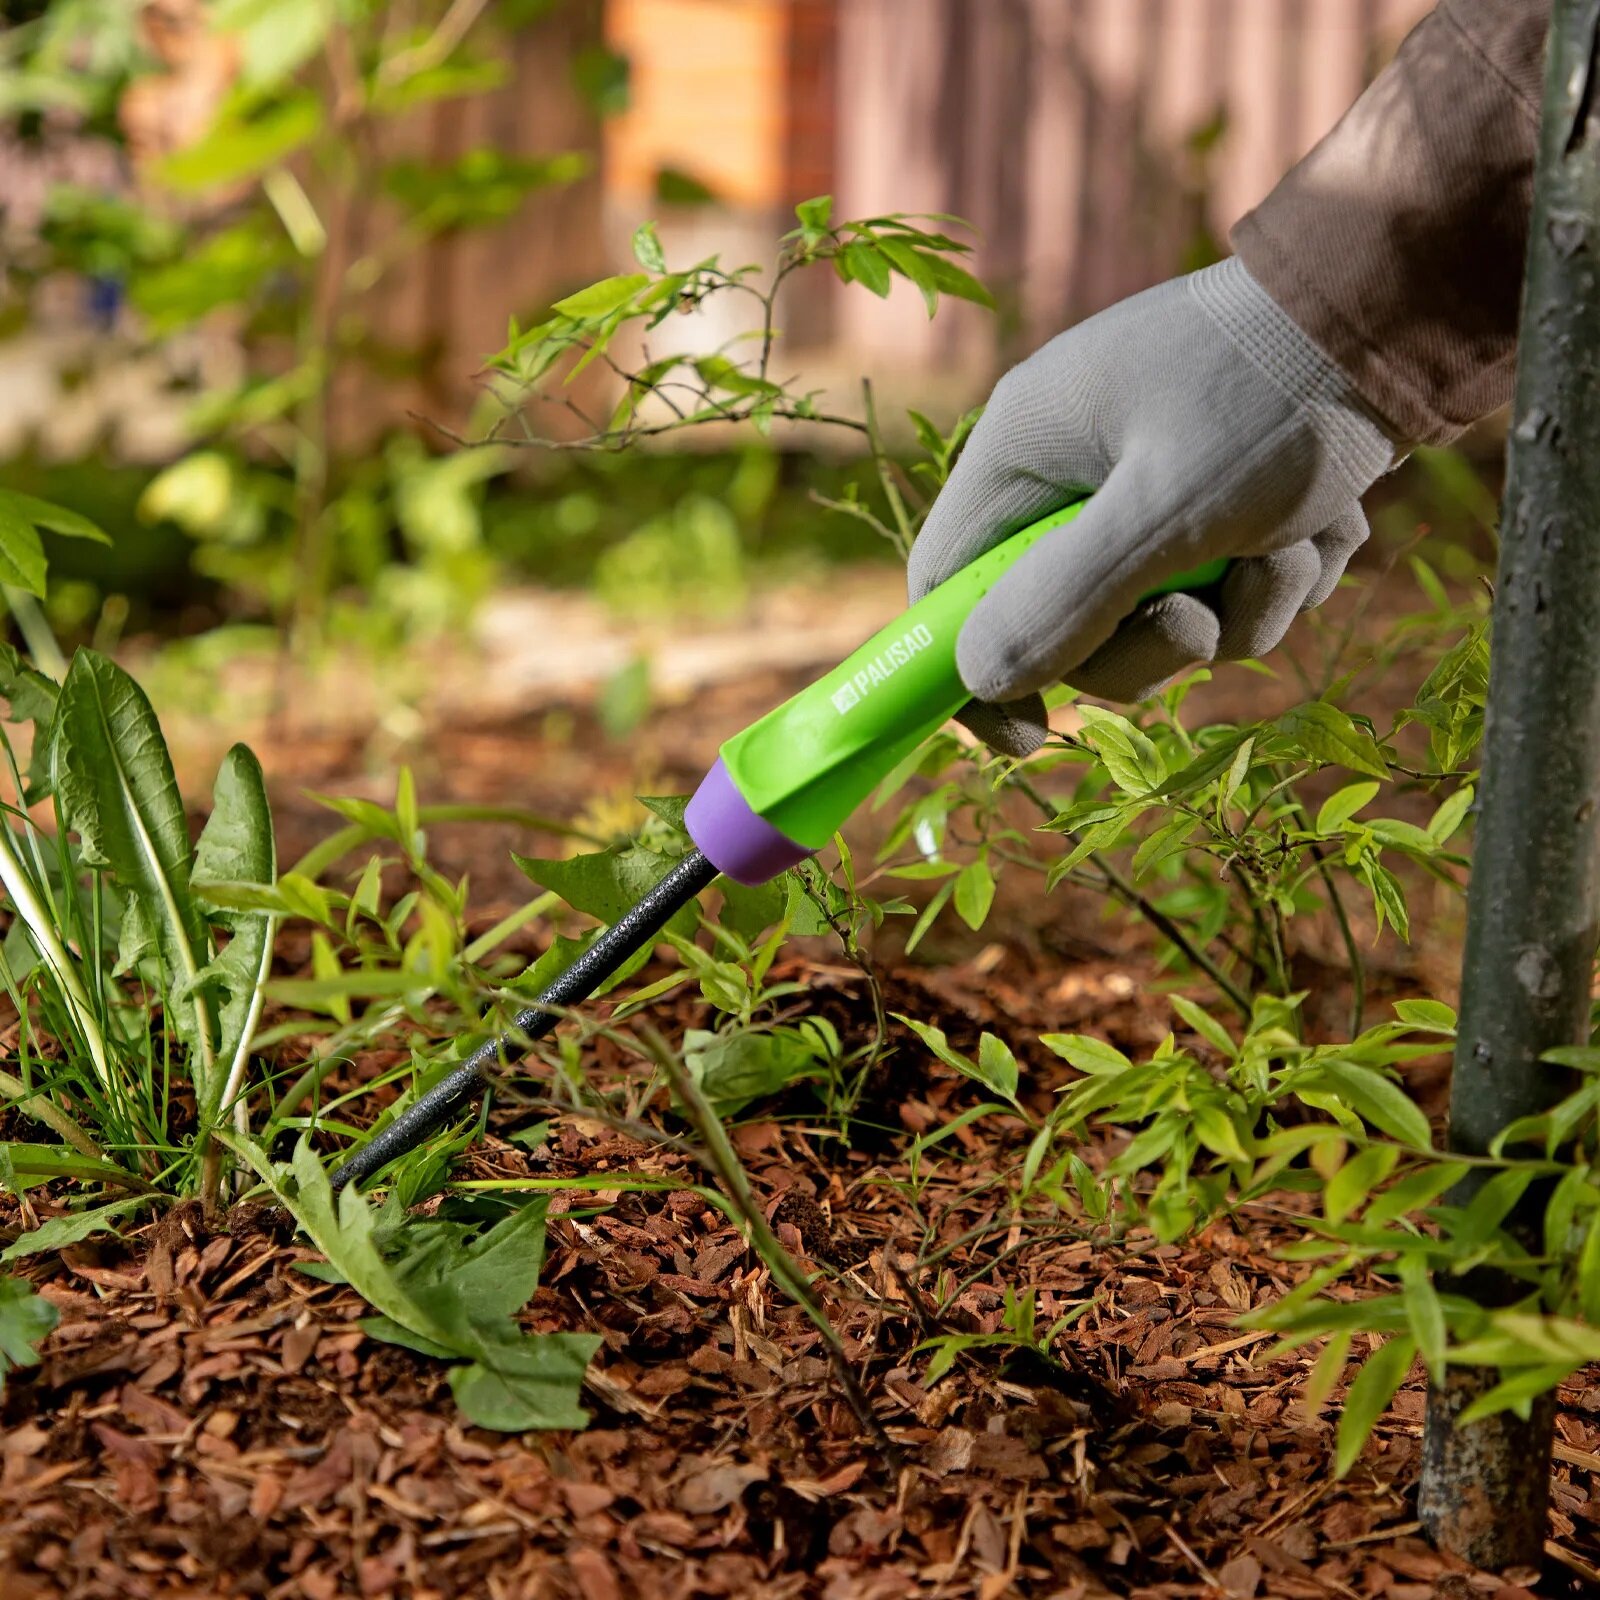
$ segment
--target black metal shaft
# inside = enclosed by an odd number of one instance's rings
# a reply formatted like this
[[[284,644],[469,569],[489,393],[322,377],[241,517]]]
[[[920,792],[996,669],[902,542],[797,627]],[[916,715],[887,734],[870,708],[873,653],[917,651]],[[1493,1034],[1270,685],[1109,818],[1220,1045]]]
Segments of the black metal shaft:
[[[1567,1075],[1539,1060],[1545,1050],[1587,1041],[1600,899],[1600,229],[1600,0],[1555,0],[1551,25],[1507,467],[1484,749],[1482,816],[1474,849],[1449,1130],[1453,1148],[1480,1155],[1513,1119],[1545,1111],[1567,1090]],[[1451,1366],[1447,1382],[1429,1392],[1418,1510],[1436,1542],[1480,1567],[1538,1566],[1545,1537],[1554,1396],[1534,1405],[1528,1421],[1507,1412],[1464,1428],[1454,1418],[1500,1377],[1494,1370]],[[1458,1287],[1491,1306],[1525,1292],[1527,1287],[1476,1273]],[[1537,1241],[1542,1195],[1512,1225]]]
[[[615,923],[606,929],[544,990],[533,1004],[516,1015],[511,1029],[486,1041],[483,1045],[334,1171],[330,1180],[334,1189],[368,1178],[390,1162],[413,1149],[453,1119],[476,1098],[493,1073],[519,1055],[526,1044],[552,1030],[561,1016],[548,1007],[568,1007],[585,999],[625,961],[656,938],[675,913],[694,900],[719,874],[700,851],[692,850]]]

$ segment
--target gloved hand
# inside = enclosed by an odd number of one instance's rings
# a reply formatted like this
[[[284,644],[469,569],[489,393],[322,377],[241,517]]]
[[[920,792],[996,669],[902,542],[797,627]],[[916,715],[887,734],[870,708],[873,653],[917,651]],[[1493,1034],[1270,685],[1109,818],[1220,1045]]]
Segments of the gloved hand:
[[[967,620],[958,641],[957,665],[976,702],[962,716],[977,735],[1006,754],[1026,755],[1045,739],[1044,706],[1035,692],[1058,678],[1108,700],[1139,700],[1192,663],[1254,657],[1274,648],[1298,613],[1324,601],[1369,530],[1358,497],[1404,450],[1365,408],[1343,375],[1235,259],[1122,301],[1056,338],[1001,379],[913,548],[908,573],[912,601],[994,544],[1088,489],[1095,497],[1072,523],[1045,536],[1000,579]],[[1159,581],[1220,557],[1233,558],[1225,579],[1200,595],[1172,594],[1138,604]]]

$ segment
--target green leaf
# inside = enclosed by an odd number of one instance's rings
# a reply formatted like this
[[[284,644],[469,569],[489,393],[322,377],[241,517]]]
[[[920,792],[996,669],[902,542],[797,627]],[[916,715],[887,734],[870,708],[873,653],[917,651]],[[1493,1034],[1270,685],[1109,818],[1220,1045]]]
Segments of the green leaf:
[[[1183,850],[1199,823],[1197,818],[1180,812],[1155,830],[1140,844],[1133,858],[1135,881],[1141,881],[1165,860]]]
[[[1232,1060],[1238,1053],[1238,1047],[1224,1027],[1194,1002],[1181,995],[1175,994],[1170,997],[1173,1008],[1190,1028],[1204,1038],[1227,1059]]]
[[[1446,1365],[1447,1329],[1444,1310],[1424,1259],[1416,1254],[1403,1254],[1396,1265],[1404,1290],[1402,1297],[1410,1328],[1429,1371],[1430,1379],[1437,1385],[1444,1381]]]
[[[985,1032],[980,1035],[978,1062],[978,1080],[1004,1098],[1015,1103],[1019,1076],[1018,1065],[1010,1048],[995,1035]]]
[[[1158,750],[1148,736],[1121,715],[1096,706],[1081,704],[1077,707],[1085,725],[1085,738],[1095,750],[1117,787],[1132,795],[1144,797],[1159,789],[1168,774]]]
[[[805,200],[796,205],[795,213],[803,228],[811,230],[826,231],[831,227],[833,200],[832,195],[823,195]]]
[[[604,1341],[599,1335],[551,1332],[495,1346],[485,1359],[451,1369],[449,1382],[458,1405],[469,1421],[480,1427],[507,1432],[521,1432],[533,1429],[579,1429],[587,1425],[590,1415],[578,1405],[577,1398],[587,1366]]]
[[[776,1093],[797,1080],[816,1073],[820,1064],[815,1050],[794,1032],[751,1029],[721,1035],[693,1028],[684,1034],[683,1059],[692,1077],[717,1108],[730,1115],[754,1100]]]
[[[708,386],[741,397],[779,398],[783,392],[778,386],[744,369],[724,355],[716,354],[695,359],[693,366]]]
[[[1380,930],[1386,917],[1402,940],[1409,939],[1409,920],[1404,888],[1396,876],[1370,853],[1362,857],[1360,866],[1372,892]]]
[[[59,684],[30,666],[9,643],[0,640],[0,697],[9,702],[11,722],[32,722],[34,731],[26,776],[26,802],[30,804],[51,794],[55,710],[59,694]]]
[[[1353,1334],[1350,1330],[1340,1330],[1332,1335],[1315,1364],[1303,1391],[1302,1402],[1307,1412],[1314,1415],[1319,1412],[1343,1375]]]
[[[676,865],[674,860],[629,842],[566,858],[512,857],[534,884],[559,894],[568,905],[609,925],[617,922]],[[693,934],[695,923],[693,906],[686,906],[674,915],[666,928],[687,937]]]
[[[224,115],[200,141],[166,156],[154,164],[155,176],[173,188],[194,192],[239,183],[285,161],[320,132],[324,115],[318,97],[308,91],[281,97],[251,119]]]
[[[282,83],[321,49],[335,13],[323,0],[219,0],[212,8],[210,20],[213,30],[234,34],[238,39],[241,58],[241,82],[257,88]]]
[[[950,1046],[942,1030],[899,1013],[892,1014],[910,1028],[927,1046],[939,1060],[1015,1105],[1018,1080],[1018,1067],[1012,1052],[994,1034],[981,1034],[979,1060],[974,1062]]]
[[[1350,1386],[1338,1427],[1335,1472],[1336,1478],[1343,1478],[1355,1463],[1369,1436],[1407,1375],[1417,1352],[1417,1341],[1412,1334],[1394,1336],[1368,1358]]]
[[[1252,1158],[1245,1142],[1250,1136],[1248,1130],[1241,1130],[1223,1107],[1213,1101],[1197,1105],[1191,1114],[1196,1135],[1205,1147],[1229,1162],[1249,1162]]]
[[[29,665],[15,648],[0,639],[0,698],[4,698],[10,705],[10,721],[47,725],[53,720],[60,686],[52,679]]]
[[[0,498],[0,582],[40,598],[44,597],[47,567],[41,539],[33,523],[6,498]]]
[[[225,996],[218,1010],[217,1054],[221,1065],[212,1102],[203,1110],[206,1123],[226,1110],[229,1097],[242,1091],[250,1042],[260,1015],[271,965],[276,917],[269,911],[227,909],[217,918],[231,933],[227,945],[202,972],[199,981],[218,985]],[[272,820],[262,768],[247,746],[238,743],[226,755],[214,783],[212,812],[196,846],[194,869],[195,878],[269,884],[277,877],[277,863]]]
[[[1210,743],[1190,764],[1182,768],[1164,782],[1159,792],[1166,798],[1189,794],[1203,788],[1229,770],[1241,749],[1251,743],[1257,730],[1255,725],[1230,729],[1214,743]]]
[[[632,251],[639,264],[651,273],[666,273],[667,266],[655,221],[645,221],[635,231],[632,238]]]
[[[1277,720],[1279,730],[1297,742],[1306,755],[1317,761],[1338,765],[1382,779],[1388,777],[1388,767],[1372,735],[1343,712],[1323,701],[1312,701],[1291,709]]]
[[[648,274],[619,274],[601,280],[555,303],[552,310],[573,320],[584,321],[602,318],[626,305],[651,282]]]
[[[954,880],[947,878],[938,888],[916,920],[906,940],[905,952],[908,956],[914,952],[953,894]]]
[[[990,291],[967,270],[943,255],[929,254],[923,257],[930,263],[934,283],[939,292],[979,305],[990,310],[996,309],[996,303]]]
[[[500,1220],[493,1227],[463,1243],[457,1226],[441,1225],[428,1232],[413,1227],[401,1240],[410,1247],[395,1263],[395,1271],[404,1289],[425,1304],[443,1282],[473,1323],[485,1325],[514,1316],[535,1294],[544,1258],[547,1197],[535,1197]]]
[[[981,857],[964,866],[956,878],[953,899],[957,913],[968,926],[975,931],[981,928],[986,920],[993,902],[996,886],[994,877],[985,860]]]
[[[369,1326],[375,1336],[404,1342],[428,1355],[446,1352],[468,1358],[467,1364],[452,1369],[449,1381],[465,1416],[477,1425],[505,1430],[582,1427],[588,1419],[576,1402],[585,1367],[602,1340],[595,1336],[571,1334],[524,1335],[510,1315],[532,1291],[542,1250],[544,1206],[527,1207],[463,1250],[454,1234],[439,1230],[412,1244],[412,1256],[391,1267],[377,1244],[374,1213],[353,1185],[340,1193],[337,1204],[317,1156],[304,1136],[295,1149],[290,1171],[274,1167],[254,1143],[230,1138],[341,1276],[381,1314]]]
[[[686,829],[684,819],[690,797],[685,795],[667,795],[657,796],[643,795],[638,797],[638,803],[654,816],[663,821],[677,834],[686,837]]]
[[[1080,1071],[1093,1075],[1121,1072],[1131,1067],[1132,1063],[1127,1056],[1108,1043],[1088,1035],[1052,1033],[1040,1036],[1040,1042]]]
[[[448,1360],[458,1358],[459,1353],[451,1347],[423,1336],[383,1315],[362,1317],[357,1324],[368,1336],[381,1342],[393,1344],[432,1358]],[[319,1264],[313,1263],[300,1263],[301,1270],[307,1270]],[[343,1277],[335,1274],[328,1281],[344,1282]]]
[[[1350,818],[1375,798],[1381,786],[1376,782],[1369,781],[1345,786],[1329,797],[1320,808],[1315,822],[1315,832],[1327,834],[1339,831]]]
[[[1455,1420],[1455,1426],[1467,1426],[1505,1410],[1511,1410],[1525,1420],[1530,1417],[1532,1402],[1554,1389],[1586,1362],[1582,1359],[1566,1360],[1527,1367],[1506,1376],[1466,1407]]]
[[[144,1196],[134,1196],[89,1209],[67,1213],[48,1219],[39,1226],[19,1236],[0,1253],[0,1264],[48,1250],[53,1250],[77,1243],[98,1233],[115,1231],[112,1225],[116,1220],[150,1203]]]
[[[273,1167],[254,1143],[238,1140],[238,1146],[325,1258],[366,1301],[386,1317],[442,1346],[459,1350],[457,1330],[437,1320],[411,1298],[379,1250],[374,1237],[374,1213],[353,1185],[335,1196],[307,1134],[297,1142],[288,1170]]]
[[[933,259],[919,251],[904,239],[890,235],[877,238],[876,245],[895,272],[911,282],[921,291],[930,318],[935,314],[938,301],[937,282],[932,264]]]
[[[1393,1009],[1399,1019],[1415,1029],[1449,1035],[1454,1035],[1457,1025],[1457,1015],[1454,1009],[1441,1002],[1429,999],[1407,999],[1394,1002]]]
[[[889,294],[891,286],[891,272],[887,261],[873,245],[865,241],[857,240],[846,245],[839,259],[841,268],[848,278],[859,283],[881,298]]]
[[[1440,804],[1427,825],[1426,831],[1436,845],[1442,846],[1458,831],[1472,807],[1475,797],[1474,785],[1465,784]]]
[[[86,864],[107,869],[137,909],[137,920],[159,949],[170,980],[178,990],[195,982],[209,949],[204,917],[190,892],[191,854],[187,822],[168,750],[150,702],[133,678],[97,651],[78,650],[60,692],[56,714],[55,785],[68,825],[79,834]],[[210,1070],[214,1043],[208,1006],[202,994],[190,993],[168,1012],[179,1034],[200,1056],[206,1071],[195,1075],[204,1093],[215,1093],[204,1080]]]
[[[35,1348],[58,1323],[60,1314],[55,1306],[42,1298],[28,1280],[12,1276],[0,1276],[0,1394],[3,1394],[5,1374],[12,1369],[35,1365],[38,1359]]]
[[[1425,1150],[1431,1147],[1431,1136],[1426,1116],[1398,1085],[1375,1070],[1355,1063],[1331,1059],[1319,1063],[1320,1074],[1341,1100],[1370,1123],[1406,1144]]]
[[[210,24],[215,31],[234,34],[238,37],[241,59],[241,81],[249,86],[269,86],[283,82],[322,47],[335,12],[321,0],[218,0],[211,10]]]
[[[129,1175],[126,1169],[59,1144],[38,1144],[12,1141],[0,1145],[0,1163],[9,1162],[9,1170],[4,1177],[3,1186],[19,1191],[37,1182],[60,1178],[75,1178],[92,1182],[127,1183]],[[16,1105],[19,1111],[29,1115],[27,1102]],[[2,1074],[0,1081],[11,1075]],[[7,1094],[16,1093],[8,1087]]]
[[[1325,1213],[1330,1221],[1338,1223],[1349,1217],[1369,1198],[1376,1186],[1384,1180],[1394,1168],[1399,1153],[1392,1145],[1373,1145],[1354,1154],[1328,1179],[1323,1199]]]
[[[112,542],[108,534],[87,518],[67,508],[10,489],[0,489],[0,508],[8,506],[37,529],[44,529],[62,536],[83,539],[109,546]]]
[[[1393,818],[1376,818],[1365,825],[1373,838],[1384,845],[1398,849],[1423,859],[1433,856],[1437,850],[1436,842],[1427,831],[1412,824]]]

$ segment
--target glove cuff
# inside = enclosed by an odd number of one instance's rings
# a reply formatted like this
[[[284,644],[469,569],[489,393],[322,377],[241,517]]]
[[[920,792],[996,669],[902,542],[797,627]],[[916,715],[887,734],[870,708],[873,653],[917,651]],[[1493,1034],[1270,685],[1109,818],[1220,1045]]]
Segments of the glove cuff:
[[[1272,298],[1238,258],[1232,258],[1192,274],[1185,282],[1198,304],[1249,361],[1310,416],[1334,463],[1348,476],[1356,495],[1399,461],[1409,446],[1392,435],[1372,412],[1345,374]]]

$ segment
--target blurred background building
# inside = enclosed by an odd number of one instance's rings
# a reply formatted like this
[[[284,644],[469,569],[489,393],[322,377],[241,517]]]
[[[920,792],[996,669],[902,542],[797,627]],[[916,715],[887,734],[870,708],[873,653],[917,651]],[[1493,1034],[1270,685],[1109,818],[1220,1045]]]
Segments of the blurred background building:
[[[720,248],[758,254],[799,198],[831,191],[846,217],[893,209],[954,213],[977,228],[977,272],[1001,297],[1000,356],[1013,356],[1097,308],[1223,251],[1229,226],[1327,131],[1427,10],[1431,0],[608,0],[606,38],[629,65],[629,105],[604,130],[605,211],[620,240],[636,218],[663,210],[658,196],[701,184],[716,200],[702,208],[668,208],[663,233],[689,253]],[[821,284],[786,324],[794,342],[920,375],[966,371],[995,361],[995,322],[968,307],[948,307],[931,326],[910,287],[897,288],[890,313],[859,291]]]
[[[335,410],[355,443],[418,411],[462,416],[485,354],[502,345],[508,316],[530,317],[559,294],[628,263],[628,237],[641,218],[656,217],[673,264],[720,252],[725,260],[767,261],[798,200],[832,192],[840,216],[897,209],[954,214],[976,228],[976,271],[997,293],[1000,317],[949,302],[931,325],[914,290],[898,284],[888,307],[818,271],[797,282],[782,318],[790,369],[824,386],[867,370],[886,386],[970,405],[994,370],[1074,319],[1224,250],[1228,226],[1328,129],[1390,55],[1430,0],[536,0],[498,34],[505,81],[491,92],[427,103],[373,133],[374,159],[441,166],[486,148],[514,160],[567,152],[587,162],[586,176],[535,190],[492,226],[445,230],[384,272],[362,309],[374,350],[421,352],[422,360],[341,379]],[[228,90],[237,68],[232,42],[209,35],[202,0],[156,0],[126,9],[164,70],[141,78],[121,98],[121,156],[68,132],[50,141],[0,134],[0,242],[25,239],[54,178],[107,185],[151,155],[193,136]],[[157,458],[173,445],[172,409],[137,397],[171,376],[160,361],[75,384],[69,405],[51,373],[80,359],[106,306],[69,295],[35,300],[29,333],[0,348],[0,449],[14,449],[48,414],[76,447],[99,426],[117,427],[130,453]],[[381,192],[361,192],[326,221],[330,259],[381,255],[402,225],[402,208]],[[189,339],[181,359],[226,369],[227,351]],[[733,330],[713,319],[690,335],[712,346]],[[48,4],[5,9],[47,15]]]

